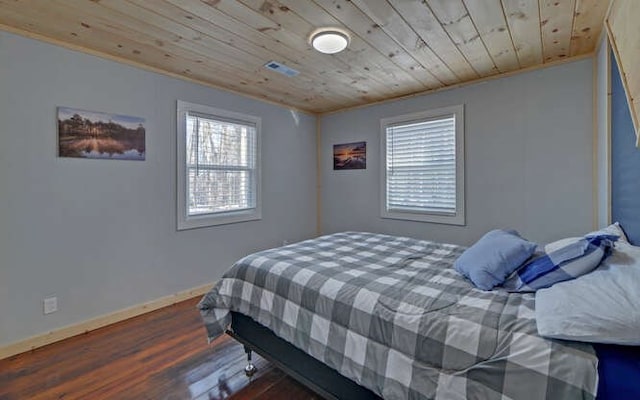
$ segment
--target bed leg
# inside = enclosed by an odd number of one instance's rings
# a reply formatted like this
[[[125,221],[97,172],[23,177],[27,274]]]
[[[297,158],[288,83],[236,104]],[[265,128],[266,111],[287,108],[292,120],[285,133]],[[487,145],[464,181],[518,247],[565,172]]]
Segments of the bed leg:
[[[251,377],[257,372],[257,368],[252,362],[251,357],[252,353],[251,349],[244,345],[244,349],[247,355],[247,359],[248,363],[244,370],[247,377]]]

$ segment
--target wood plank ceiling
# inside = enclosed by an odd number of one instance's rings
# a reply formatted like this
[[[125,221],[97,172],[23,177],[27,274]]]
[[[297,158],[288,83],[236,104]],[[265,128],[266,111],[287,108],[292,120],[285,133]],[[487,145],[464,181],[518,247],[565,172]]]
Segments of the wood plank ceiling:
[[[321,113],[440,88],[592,53],[600,33],[610,0],[236,0],[0,0],[0,27],[120,60],[315,113]],[[320,54],[309,47],[308,36],[314,29],[324,26],[340,27],[350,32],[351,42],[347,50],[335,55]],[[289,78],[264,68],[264,64],[273,59],[301,72],[297,77]]]

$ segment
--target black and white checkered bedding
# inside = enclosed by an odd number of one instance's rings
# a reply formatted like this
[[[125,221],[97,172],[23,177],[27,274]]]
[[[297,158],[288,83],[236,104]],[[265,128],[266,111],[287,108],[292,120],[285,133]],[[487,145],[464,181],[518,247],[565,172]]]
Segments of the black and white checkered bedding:
[[[259,252],[241,259],[202,300],[199,305],[210,339],[222,334],[230,325],[230,310],[248,315],[284,339],[358,383],[387,399],[595,399],[597,381],[597,359],[591,347],[583,344],[543,339],[536,332],[533,294],[478,291],[451,267],[454,260],[465,249],[458,246],[370,233],[348,232],[325,236],[280,248]]]

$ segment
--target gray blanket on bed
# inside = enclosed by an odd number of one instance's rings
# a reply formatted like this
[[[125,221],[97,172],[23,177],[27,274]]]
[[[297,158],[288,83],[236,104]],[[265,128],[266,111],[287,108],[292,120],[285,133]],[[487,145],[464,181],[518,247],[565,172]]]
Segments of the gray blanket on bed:
[[[238,261],[202,300],[199,305],[210,339],[220,335],[230,326],[230,310],[248,315],[284,339],[358,383],[387,399],[595,399],[597,380],[597,359],[590,345],[548,340],[537,335],[534,314],[534,296],[530,294],[509,294],[505,292],[484,292],[475,288],[450,266],[464,248],[457,246],[377,234],[348,232],[335,234],[253,254]]]

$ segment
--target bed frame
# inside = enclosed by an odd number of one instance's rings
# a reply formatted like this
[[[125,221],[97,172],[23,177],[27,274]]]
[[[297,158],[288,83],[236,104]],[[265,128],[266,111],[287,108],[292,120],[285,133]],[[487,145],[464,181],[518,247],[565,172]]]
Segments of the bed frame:
[[[255,367],[251,368],[251,351],[254,351],[271,362],[286,373],[324,398],[334,400],[342,399],[355,400],[382,400],[376,394],[340,374],[336,371],[277,336],[270,330],[256,322],[251,318],[239,313],[231,312],[232,318],[231,329],[226,332],[245,346],[249,360],[249,364],[245,370],[248,376],[255,372]]]

